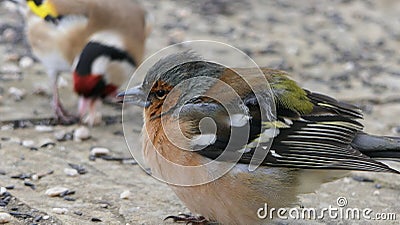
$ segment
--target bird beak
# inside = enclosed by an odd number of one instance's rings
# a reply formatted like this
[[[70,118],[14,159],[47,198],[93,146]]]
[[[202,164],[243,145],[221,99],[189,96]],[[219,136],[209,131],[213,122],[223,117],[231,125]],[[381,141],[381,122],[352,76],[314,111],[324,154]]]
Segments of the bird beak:
[[[147,108],[152,103],[147,99],[147,95],[143,90],[143,89],[141,85],[140,85],[123,92],[119,93],[117,96],[117,98],[121,100],[120,102],[124,102],[129,103],[142,107]]]

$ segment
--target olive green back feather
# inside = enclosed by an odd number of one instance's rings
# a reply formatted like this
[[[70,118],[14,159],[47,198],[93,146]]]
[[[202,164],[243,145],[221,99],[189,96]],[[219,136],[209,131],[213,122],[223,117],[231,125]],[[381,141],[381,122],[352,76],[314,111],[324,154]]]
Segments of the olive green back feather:
[[[273,92],[276,99],[276,103],[286,108],[291,111],[296,112],[301,115],[311,113],[313,109],[313,104],[307,96],[307,92],[297,85],[297,83],[289,78],[286,73],[282,72],[283,73],[274,73],[270,75],[272,75],[272,79],[270,84]]]

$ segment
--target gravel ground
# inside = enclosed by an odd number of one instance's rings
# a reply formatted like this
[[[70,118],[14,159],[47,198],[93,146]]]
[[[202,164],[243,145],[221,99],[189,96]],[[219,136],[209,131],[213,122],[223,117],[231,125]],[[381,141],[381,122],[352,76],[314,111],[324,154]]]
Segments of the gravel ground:
[[[79,125],[67,126],[53,126],[47,78],[42,66],[35,61],[24,39],[22,18],[5,1],[0,5],[0,187],[7,187],[7,192],[0,196],[0,221],[4,212],[12,215],[10,224],[162,224],[165,216],[182,212],[188,212],[168,187],[149,176],[131,159],[122,134],[120,106],[106,105],[102,109],[107,118],[103,124],[90,130],[90,139],[78,141],[72,138],[75,131],[80,129]],[[174,1],[139,1],[155,16],[154,29],[147,43],[147,56],[168,45],[188,40],[201,39],[220,41],[235,46],[248,54],[260,65],[286,70],[304,87],[359,105],[365,112],[364,124],[367,132],[383,135],[400,135],[400,55],[398,51],[400,47],[400,2],[393,0],[336,0],[332,1],[304,0],[291,1],[287,0],[270,1],[256,0],[233,1],[223,0],[178,0]],[[322,208],[331,205],[336,206],[337,197],[347,197],[349,207],[370,208],[376,213],[397,213],[397,221],[328,220],[310,221],[276,221],[277,224],[297,223],[328,224],[398,224],[400,219],[400,177],[390,174],[354,173],[349,177],[324,185],[314,194],[301,196],[299,206]],[[76,108],[76,97],[72,96],[71,77],[65,74],[61,83],[61,96],[68,109],[72,111]],[[139,140],[139,133],[142,122],[140,109],[132,108],[130,118],[136,124],[132,129],[132,138]],[[93,157],[90,153],[93,147],[102,147],[110,150],[105,156]],[[56,187],[66,188],[51,198],[45,192]],[[400,168],[400,163],[391,163],[393,167]],[[122,193],[127,194],[126,198],[120,198]],[[230,56],[215,52],[223,57]],[[141,148],[138,140],[136,148]]]

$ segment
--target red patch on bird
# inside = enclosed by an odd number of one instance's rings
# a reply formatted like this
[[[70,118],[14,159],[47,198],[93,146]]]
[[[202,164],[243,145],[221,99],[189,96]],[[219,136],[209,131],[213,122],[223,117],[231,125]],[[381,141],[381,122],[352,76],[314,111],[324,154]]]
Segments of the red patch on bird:
[[[73,75],[74,87],[74,91],[80,95],[86,96],[90,96],[94,94],[95,93],[92,93],[94,88],[100,81],[102,79],[101,76],[95,75],[86,75],[84,76],[77,74],[75,71]]]
[[[78,74],[79,73],[74,72],[73,76],[74,86],[74,91],[79,95],[81,95],[87,97],[105,97],[116,92],[118,87],[112,84],[106,84],[99,91],[98,87],[96,88],[97,85],[100,85],[100,82],[104,82],[102,80],[102,76],[98,75],[94,75],[92,74],[83,76]]]

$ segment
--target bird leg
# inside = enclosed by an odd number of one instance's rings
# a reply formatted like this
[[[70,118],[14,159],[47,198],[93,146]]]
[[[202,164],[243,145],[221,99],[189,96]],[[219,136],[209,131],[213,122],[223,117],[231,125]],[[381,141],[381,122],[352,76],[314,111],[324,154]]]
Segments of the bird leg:
[[[164,219],[164,221],[172,218],[173,222],[189,224],[196,225],[208,225],[212,224],[206,218],[202,216],[194,216],[190,214],[185,214],[181,213],[177,216],[169,216]]]
[[[63,107],[59,97],[59,93],[57,84],[58,78],[58,74],[54,74],[56,75],[50,75],[51,80],[52,80],[51,84],[53,89],[52,104],[53,109],[55,113],[56,119],[62,124],[69,125],[77,122],[77,117],[70,114]]]
[[[91,126],[100,124],[102,120],[102,116],[101,113],[96,111],[97,105],[101,104],[101,100],[97,98],[89,98],[81,97],[79,98],[79,102],[78,109],[80,118],[82,123],[87,124]]]

